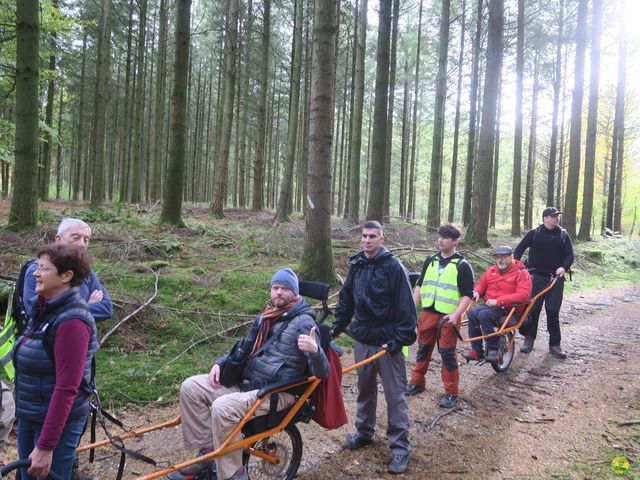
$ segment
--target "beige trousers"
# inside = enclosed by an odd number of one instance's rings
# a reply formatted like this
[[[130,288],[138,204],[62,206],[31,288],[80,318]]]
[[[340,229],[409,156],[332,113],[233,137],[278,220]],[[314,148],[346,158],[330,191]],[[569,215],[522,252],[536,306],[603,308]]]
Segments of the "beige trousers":
[[[180,406],[182,422],[182,430],[185,447],[190,449],[217,448],[223,443],[257,400],[257,390],[242,393],[237,386],[229,388],[222,386],[215,390],[209,382],[208,374],[191,376],[182,383],[180,393]],[[242,465],[242,448],[216,459],[218,479],[223,480],[230,478]],[[281,392],[278,396],[278,410],[282,410],[295,402],[295,396]],[[269,399],[265,399],[256,412],[256,416],[267,414],[269,410]],[[243,437],[239,433],[230,443],[238,441]]]

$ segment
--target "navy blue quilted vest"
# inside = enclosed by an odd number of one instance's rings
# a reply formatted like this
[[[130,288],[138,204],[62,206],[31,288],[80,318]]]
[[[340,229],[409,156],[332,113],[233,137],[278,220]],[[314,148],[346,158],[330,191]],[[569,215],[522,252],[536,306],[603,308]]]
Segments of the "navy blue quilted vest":
[[[53,347],[57,330],[64,321],[71,319],[80,319],[90,326],[92,332],[84,369],[83,379],[69,415],[69,420],[79,418],[88,412],[90,395],[93,381],[92,360],[98,348],[97,333],[95,321],[77,287],[73,287],[52,300],[45,303],[44,308],[40,310],[37,296],[33,298],[34,311],[40,312],[37,317],[30,319],[24,334],[16,340],[13,360],[16,372],[15,381],[16,417],[35,422],[44,422],[56,382],[54,354]]]

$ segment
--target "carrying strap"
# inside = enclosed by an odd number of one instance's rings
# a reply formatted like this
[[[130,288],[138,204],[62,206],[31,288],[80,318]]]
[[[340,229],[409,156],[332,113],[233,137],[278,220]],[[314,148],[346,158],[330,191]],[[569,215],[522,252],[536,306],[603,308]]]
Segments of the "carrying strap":
[[[111,444],[120,451],[120,460],[116,480],[121,480],[123,475],[126,462],[126,456],[157,466],[158,462],[151,458],[138,452],[129,449],[125,447],[122,437],[112,434],[108,429],[106,425],[106,419],[123,429],[126,429],[123,423],[102,408],[98,392],[94,388],[93,393],[93,399],[90,403],[92,420],[91,421],[91,443],[94,443],[96,439],[96,423],[99,422]],[[95,450],[90,450],[90,463],[93,463],[95,458]]]

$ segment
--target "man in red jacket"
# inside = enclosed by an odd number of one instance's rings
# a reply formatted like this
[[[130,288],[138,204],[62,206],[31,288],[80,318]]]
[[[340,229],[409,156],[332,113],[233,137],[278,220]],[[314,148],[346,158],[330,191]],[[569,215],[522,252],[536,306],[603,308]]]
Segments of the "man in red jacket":
[[[474,307],[468,313],[468,331],[471,338],[494,332],[495,326],[499,327],[502,321],[514,304],[527,302],[530,298],[532,285],[530,275],[525,266],[519,261],[513,259],[513,253],[511,247],[501,246],[495,249],[495,265],[491,266],[480,278],[473,292],[474,300],[483,299],[485,303]],[[472,349],[463,356],[468,360],[480,360],[484,358],[491,363],[499,363],[500,359],[498,344],[498,336],[486,338],[487,351],[486,356],[483,351],[482,341],[478,340],[471,343]]]

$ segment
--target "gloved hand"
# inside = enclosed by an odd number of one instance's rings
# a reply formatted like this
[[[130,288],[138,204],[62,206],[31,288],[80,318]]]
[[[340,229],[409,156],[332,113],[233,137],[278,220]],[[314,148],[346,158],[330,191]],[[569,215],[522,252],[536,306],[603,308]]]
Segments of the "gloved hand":
[[[389,340],[386,344],[386,349],[388,353],[388,354],[393,355],[398,353],[401,352],[403,345],[392,339],[393,340]]]
[[[339,327],[334,323],[331,328],[329,333],[330,337],[332,340],[338,337],[343,331],[343,329]]]

